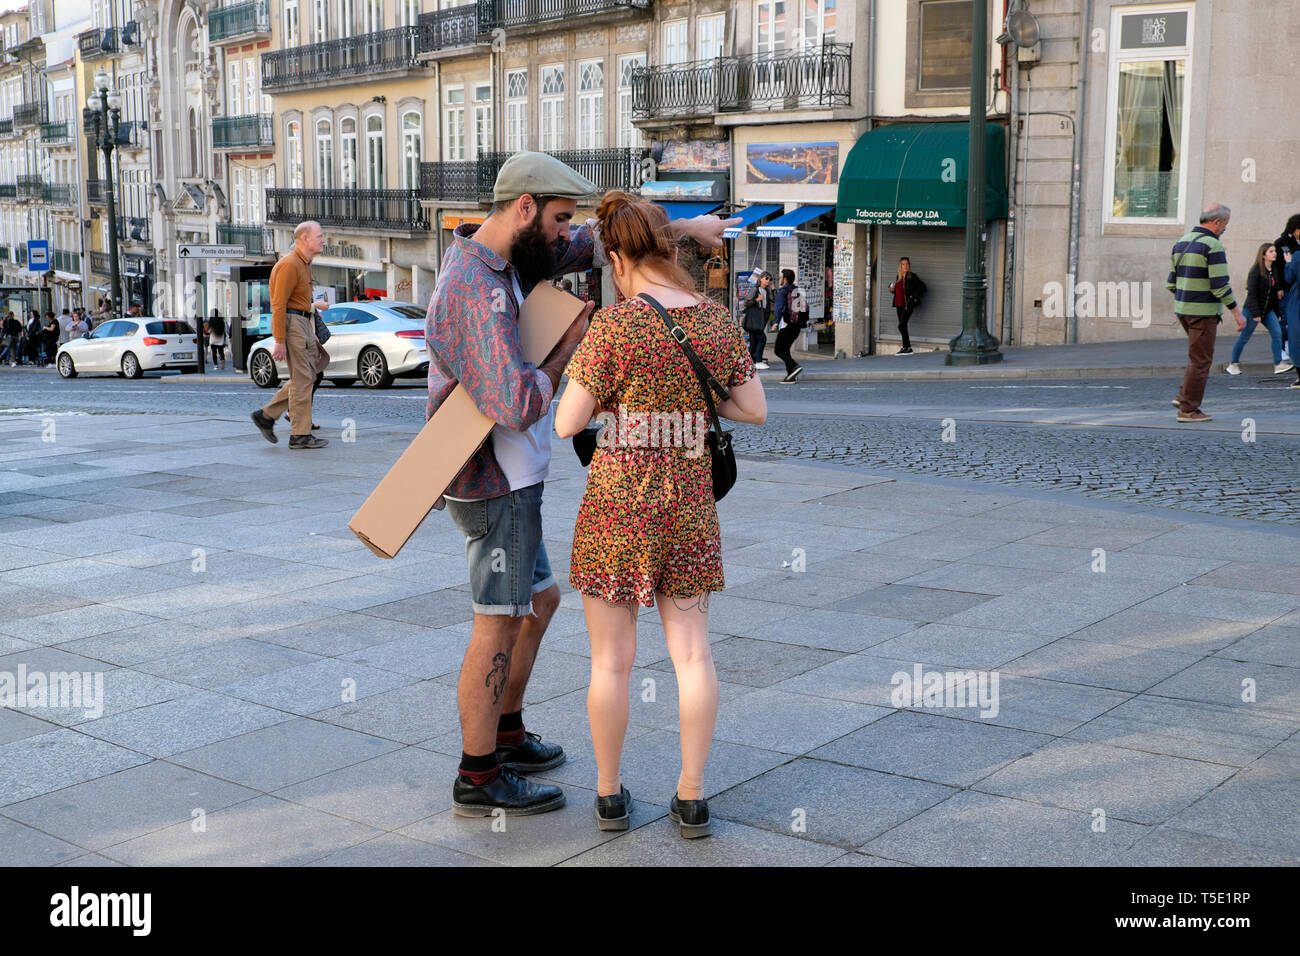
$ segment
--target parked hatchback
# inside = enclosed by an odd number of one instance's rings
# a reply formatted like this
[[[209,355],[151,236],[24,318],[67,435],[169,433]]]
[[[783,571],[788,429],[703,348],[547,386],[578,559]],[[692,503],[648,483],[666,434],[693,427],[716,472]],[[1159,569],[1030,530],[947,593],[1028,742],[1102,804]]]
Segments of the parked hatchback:
[[[331,357],[323,377],[339,386],[348,386],[357,381],[370,388],[388,387],[395,377],[419,377],[427,374],[429,360],[425,338],[425,309],[412,303],[384,301],[343,303],[327,309],[322,315],[331,337],[323,346]],[[270,356],[275,340],[266,338],[255,343],[249,353],[248,368],[253,383],[265,388],[274,387],[289,376],[287,362],[274,362]]]
[[[56,357],[56,367],[63,378],[73,378],[82,373],[105,372],[138,379],[146,371],[169,369],[196,371],[198,342],[194,326],[183,320],[161,317],[132,317],[103,322],[85,337],[70,340],[59,347]]]

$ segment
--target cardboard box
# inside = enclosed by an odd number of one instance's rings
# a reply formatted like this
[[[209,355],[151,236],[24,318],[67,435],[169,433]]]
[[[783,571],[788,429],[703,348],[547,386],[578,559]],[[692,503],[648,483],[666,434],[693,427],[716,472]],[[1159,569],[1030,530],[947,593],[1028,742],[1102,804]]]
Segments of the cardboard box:
[[[379,557],[393,558],[433,508],[437,500],[487,438],[495,423],[478,411],[464,387],[458,384],[349,522],[348,527]],[[541,364],[585,306],[585,302],[542,281],[529,293],[520,310],[519,324],[522,355],[528,363]]]

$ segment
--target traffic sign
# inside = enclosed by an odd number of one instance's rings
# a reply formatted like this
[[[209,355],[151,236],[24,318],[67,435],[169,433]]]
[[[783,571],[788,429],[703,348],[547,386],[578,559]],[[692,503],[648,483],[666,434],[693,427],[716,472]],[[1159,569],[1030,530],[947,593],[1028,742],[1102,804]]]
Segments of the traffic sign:
[[[37,272],[46,272],[50,270],[49,255],[49,240],[28,240],[28,271]]]
[[[213,259],[244,258],[246,254],[246,245],[219,245],[179,244],[177,248],[177,256],[182,259]]]

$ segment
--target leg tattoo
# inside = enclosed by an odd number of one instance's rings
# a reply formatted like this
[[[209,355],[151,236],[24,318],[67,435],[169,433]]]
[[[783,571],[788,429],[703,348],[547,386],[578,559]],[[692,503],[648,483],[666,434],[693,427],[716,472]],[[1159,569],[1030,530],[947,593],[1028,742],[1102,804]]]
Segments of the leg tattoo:
[[[637,607],[635,603],[630,602],[622,604],[616,603],[603,598],[602,601],[612,608],[625,610],[629,617],[630,623],[635,626],[637,614]]]
[[[688,611],[695,610],[701,613],[707,613],[709,608],[711,593],[706,591],[693,598],[681,599],[674,597],[670,598],[675,608],[680,611]]]
[[[492,659],[492,667],[485,679],[485,687],[489,687],[492,691],[492,697],[494,705],[500,701],[508,679],[510,663],[509,652],[495,654]]]

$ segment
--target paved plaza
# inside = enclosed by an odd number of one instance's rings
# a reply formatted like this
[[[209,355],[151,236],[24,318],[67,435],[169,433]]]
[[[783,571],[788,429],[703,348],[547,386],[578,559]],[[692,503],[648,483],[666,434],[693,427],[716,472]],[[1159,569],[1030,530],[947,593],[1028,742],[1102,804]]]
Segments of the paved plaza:
[[[330,448],[307,455],[263,443],[249,422],[224,414],[104,414],[11,413],[0,419],[0,673],[102,673],[102,714],[31,704],[0,710],[0,865],[476,865],[480,864],[1047,865],[1296,865],[1300,856],[1300,550],[1296,529],[997,485],[869,471],[870,466],[743,458],[742,479],[720,506],[728,588],[710,612],[722,701],[705,783],[716,824],[709,840],[683,841],[665,813],[679,771],[675,680],[654,609],[642,611],[623,776],[637,803],[629,832],[598,832],[591,817],[596,776],[585,709],[590,660],[580,600],[567,586],[569,539],[585,475],[559,440],[544,505],[548,547],[565,596],[538,658],[524,713],[529,728],[565,746],[569,761],[543,778],[566,789],[562,811],[498,824],[453,816],[450,787],[460,751],[455,684],[471,616],[462,538],[444,513],[433,513],[395,560],[376,559],[346,528],[347,520],[412,438],[415,424],[361,424],[346,442],[337,419],[319,418]],[[921,675],[938,696],[899,701],[896,674]]]

